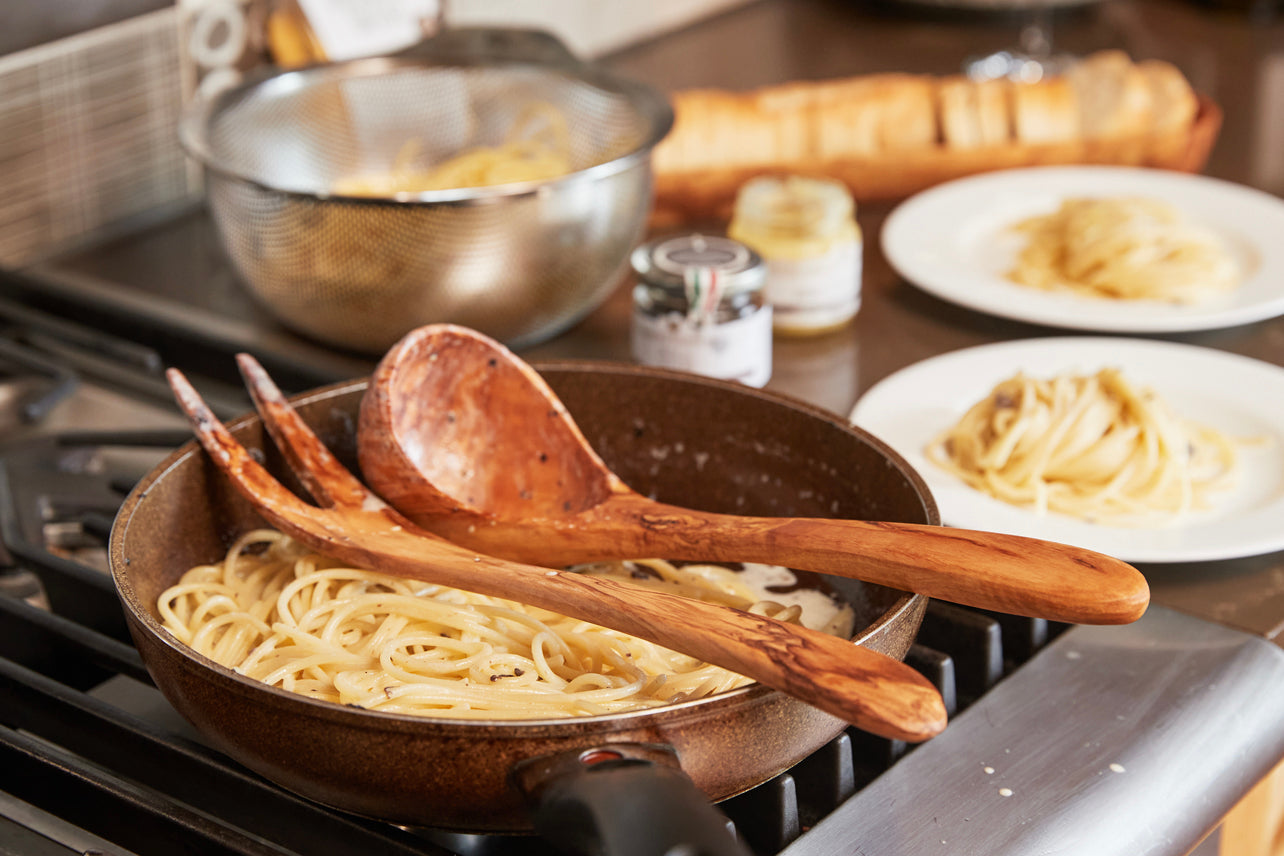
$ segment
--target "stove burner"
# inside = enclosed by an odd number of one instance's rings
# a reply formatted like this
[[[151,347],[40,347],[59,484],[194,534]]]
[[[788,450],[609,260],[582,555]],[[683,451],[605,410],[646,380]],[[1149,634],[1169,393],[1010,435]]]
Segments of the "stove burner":
[[[139,477],[191,436],[159,371],[162,364],[181,366],[222,418],[250,410],[231,357],[235,350],[255,350],[289,392],[361,374],[361,365],[311,350],[276,349],[270,337],[222,340],[197,317],[124,317],[90,298],[48,316],[0,299],[0,336],[61,368],[43,372],[1,356],[0,424],[0,547],[0,852],[280,854],[369,853],[441,856],[544,856],[548,846],[525,837],[468,835],[402,828],[335,812],[287,793],[229,761],[205,743],[154,687],[131,641],[104,555],[115,509]],[[1121,632],[1065,626],[932,603],[907,661],[939,687],[955,722],[942,736],[916,748],[849,730],[776,779],[718,805],[754,854],[806,855],[905,850],[913,836],[923,839],[913,852],[935,850],[942,822],[959,814],[949,845],[956,852],[1027,853],[1019,841],[994,841],[994,836],[1105,825],[1107,820],[1164,832],[1167,856],[1181,854],[1262,771],[1245,764],[1250,742],[1261,759],[1278,758],[1284,740],[1271,687],[1283,685],[1267,667],[1278,652],[1265,641],[1224,631],[1216,644],[1186,653],[1179,670],[1149,666],[1137,673],[1164,685],[1139,696],[1119,692],[1120,719],[1137,720],[1139,732],[1118,745],[1132,781],[1125,808],[1095,781],[1068,782],[1061,771],[1022,795],[1020,823],[1007,814],[976,824],[950,765],[975,773],[975,756],[988,739],[995,756],[1024,739],[1033,759],[1058,750],[1065,769],[1074,769],[1086,744],[1075,735],[1119,730],[1114,711],[1101,723],[1099,673],[1078,693],[1063,686],[1079,644]],[[1191,627],[1160,615],[1124,632],[1131,649],[1104,649],[1100,660],[1126,677],[1140,654],[1166,664],[1169,651],[1151,631],[1157,622],[1189,635]],[[43,281],[4,272],[0,290],[44,309],[55,290]],[[1166,758],[1193,759],[1192,746],[1207,760],[1182,766],[1181,784],[1198,798],[1158,802],[1148,795],[1168,793]],[[1204,656],[1204,680],[1190,683],[1189,657]],[[983,827],[991,838],[967,848]],[[1021,720],[1032,699],[1044,705]],[[1219,708],[1190,706],[1216,697]],[[1137,850],[1098,848],[1103,855]],[[1089,798],[1091,811],[1072,810]]]
[[[0,535],[9,553],[4,579],[38,582],[41,597],[0,597],[0,692],[12,700],[1,717],[0,744],[0,785],[19,801],[84,826],[87,831],[141,853],[154,852],[153,841],[177,841],[182,833],[218,841],[234,853],[256,853],[260,835],[304,853],[322,852],[332,835],[355,840],[352,852],[410,852],[465,856],[540,855],[543,844],[524,837],[480,836],[396,828],[328,813],[240,770],[207,749],[157,693],[132,647],[106,566],[105,549],[112,518],[130,488],[168,452],[191,436],[181,428],[161,431],[77,432],[38,438],[0,448]],[[776,853],[911,750],[905,745],[852,730],[843,734],[787,773],[719,806],[756,853]],[[979,613],[932,603],[922,626],[934,648],[915,645],[906,659],[936,683],[954,712],[973,690],[998,679],[989,667],[1005,665],[1000,622]],[[987,643],[979,657],[963,651],[980,635]],[[197,823],[191,805],[218,818]],[[191,840],[173,848],[194,852]],[[284,825],[276,815],[296,818]]]
[[[80,378],[73,372],[43,357],[39,353],[12,340],[0,339],[0,364],[5,370],[4,382],[0,386],[0,430],[9,430],[18,425],[38,422],[59,403],[73,393],[80,383]]]
[[[48,610],[50,606],[48,596],[38,576],[31,571],[13,566],[12,559],[0,544],[0,562],[4,563],[0,570],[0,596],[22,601],[36,608]]]

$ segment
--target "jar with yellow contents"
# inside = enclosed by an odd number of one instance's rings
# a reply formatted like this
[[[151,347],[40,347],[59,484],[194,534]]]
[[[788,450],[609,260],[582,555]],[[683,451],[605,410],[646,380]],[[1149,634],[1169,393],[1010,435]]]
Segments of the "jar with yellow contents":
[[[846,186],[837,181],[799,176],[753,178],[739,190],[728,236],[754,249],[766,262],[768,270],[764,293],[773,310],[774,331],[786,335],[816,335],[845,326],[857,313],[860,307],[863,245],[860,228],[856,222],[854,201]]]

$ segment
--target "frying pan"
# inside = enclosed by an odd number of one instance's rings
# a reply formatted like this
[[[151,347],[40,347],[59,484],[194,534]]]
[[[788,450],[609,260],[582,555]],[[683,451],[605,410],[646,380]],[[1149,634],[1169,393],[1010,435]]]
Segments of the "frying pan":
[[[804,703],[758,685],[652,710],[558,720],[469,722],[382,713],[322,702],[249,680],[190,650],[162,629],[156,607],[157,596],[192,565],[220,559],[236,535],[263,523],[192,442],[179,449],[135,487],[118,514],[109,543],[111,568],[135,643],[158,687],[178,710],[221,751],[291,791],[338,809],[400,824],[466,832],[516,832],[585,826],[588,815],[638,819],[649,804],[709,804],[682,795],[692,784],[707,800],[718,801],[748,790],[796,764],[842,731],[846,724]],[[713,511],[774,515],[829,516],[939,524],[936,507],[923,480],[885,444],[826,412],[772,393],[659,369],[603,363],[563,362],[536,364],[610,468],[641,493]],[[918,630],[927,598],[852,580],[825,578],[857,612],[855,641],[901,660]],[[328,446],[355,472],[355,419],[365,380],[329,386],[291,400]],[[253,414],[228,426],[285,484],[298,486]],[[678,823],[669,815],[651,828]],[[631,842],[633,832],[612,833]]]

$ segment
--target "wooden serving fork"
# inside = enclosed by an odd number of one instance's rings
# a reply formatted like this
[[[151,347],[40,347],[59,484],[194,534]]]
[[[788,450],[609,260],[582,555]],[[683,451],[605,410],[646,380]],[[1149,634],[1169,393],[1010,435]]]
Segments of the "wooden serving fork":
[[[221,423],[182,374],[170,368],[167,378],[199,441],[213,461],[269,523],[309,547],[357,567],[514,600],[622,631],[733,671],[814,706],[876,735],[909,741],[923,741],[945,728],[946,710],[938,691],[911,666],[842,638],[724,606],[637,588],[612,580],[502,560],[468,550],[421,529],[393,509],[346,470],[291,407],[260,365],[249,355],[240,355],[237,360],[263,421],[292,468],[320,506],[308,504],[278,482]]]

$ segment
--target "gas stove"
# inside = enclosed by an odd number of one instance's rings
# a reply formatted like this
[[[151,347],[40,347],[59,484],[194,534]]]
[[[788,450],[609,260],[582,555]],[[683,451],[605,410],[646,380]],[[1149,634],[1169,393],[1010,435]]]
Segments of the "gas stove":
[[[274,325],[240,292],[222,264],[203,213],[194,209],[80,259],[0,275],[0,426],[0,763],[0,852],[153,853],[296,853],[539,854],[548,851],[538,840],[403,828],[338,813],[294,796],[219,755],[164,702],[133,649],[106,566],[104,545],[116,509],[137,479],[190,435],[163,382],[164,366],[183,368],[222,418],[250,410],[231,357],[238,350],[253,351],[288,392],[365,374],[372,358],[322,349]],[[1141,621],[1125,627],[1073,627],[932,603],[908,661],[939,686],[953,717],[944,735],[914,747],[849,730],[784,775],[718,805],[754,854],[988,853],[1186,854],[1196,847],[1234,803],[1284,754],[1284,652],[1263,638],[1155,605]],[[621,359],[619,341],[597,337],[616,311],[608,307],[602,321],[549,346],[554,354]],[[136,264],[159,253],[177,257],[192,275],[178,283]]]

